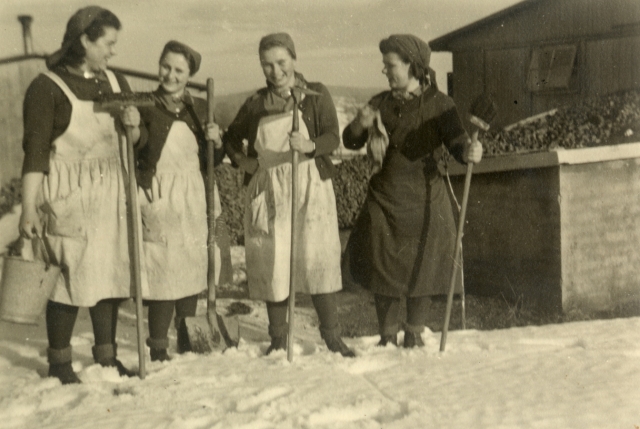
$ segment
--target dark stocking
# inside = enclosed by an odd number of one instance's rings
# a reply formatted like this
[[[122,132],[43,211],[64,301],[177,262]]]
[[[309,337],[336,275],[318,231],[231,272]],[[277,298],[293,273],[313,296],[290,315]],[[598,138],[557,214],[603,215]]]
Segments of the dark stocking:
[[[70,343],[79,308],[74,306],[48,301],[46,309],[46,325],[49,348],[57,350],[62,350],[70,347]]]

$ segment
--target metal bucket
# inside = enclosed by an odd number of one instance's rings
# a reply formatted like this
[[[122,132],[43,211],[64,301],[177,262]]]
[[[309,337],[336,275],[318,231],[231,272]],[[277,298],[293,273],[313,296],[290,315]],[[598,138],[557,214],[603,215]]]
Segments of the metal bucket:
[[[0,318],[5,321],[24,324],[37,324],[37,320],[43,312],[60,274],[60,267],[52,264],[42,238],[40,239],[43,249],[42,253],[45,261],[35,260],[31,262],[20,257],[5,257],[0,282]]]

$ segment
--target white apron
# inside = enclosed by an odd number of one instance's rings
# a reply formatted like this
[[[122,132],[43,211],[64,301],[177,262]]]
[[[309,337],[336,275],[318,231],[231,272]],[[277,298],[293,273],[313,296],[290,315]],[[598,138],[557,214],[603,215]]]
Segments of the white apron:
[[[197,139],[186,123],[182,121],[174,121],[168,135],[152,181],[152,187],[149,193],[152,203],[141,188],[138,197],[142,217],[144,250],[150,293],[144,297],[153,300],[174,300],[200,293],[207,288],[208,255],[207,246],[207,211],[204,180],[200,170]],[[216,282],[219,278],[221,264],[220,249],[216,245],[215,254]],[[221,213],[220,198],[216,186],[214,212],[217,219]]]
[[[112,115],[98,110],[94,102],[79,100],[58,75],[47,71],[46,76],[53,80],[62,90],[71,103],[72,109],[70,124],[64,133],[52,143],[49,174],[44,176],[42,210],[46,216],[48,240],[56,260],[63,268],[63,274],[59,279],[51,298],[53,301],[76,306],[92,307],[100,300],[110,298],[127,298],[132,296],[128,233],[127,202],[125,189],[126,171],[126,147]],[[115,75],[107,70],[107,75],[114,93],[120,91]]]
[[[244,221],[247,276],[251,298],[275,302],[289,298],[291,231],[291,217],[292,155],[289,142],[289,134],[292,128],[292,112],[261,118],[255,145],[258,155],[259,167],[248,186]],[[341,248],[339,238],[335,196],[331,181],[321,179],[314,160],[301,155],[298,170],[298,229],[296,233],[299,253],[297,257],[296,276],[297,280],[296,291],[312,294],[336,292],[342,288],[340,265]],[[300,113],[300,133],[309,138],[308,131]]]

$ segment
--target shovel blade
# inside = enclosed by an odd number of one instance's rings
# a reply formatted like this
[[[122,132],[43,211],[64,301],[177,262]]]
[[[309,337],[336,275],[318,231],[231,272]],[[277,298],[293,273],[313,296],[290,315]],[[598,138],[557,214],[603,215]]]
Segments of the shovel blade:
[[[240,337],[239,332],[239,322],[237,316],[229,317],[225,317],[209,310],[206,317],[191,317],[185,318],[185,322],[192,351],[199,354],[207,354],[216,351],[223,351],[228,348],[233,347],[237,347]]]

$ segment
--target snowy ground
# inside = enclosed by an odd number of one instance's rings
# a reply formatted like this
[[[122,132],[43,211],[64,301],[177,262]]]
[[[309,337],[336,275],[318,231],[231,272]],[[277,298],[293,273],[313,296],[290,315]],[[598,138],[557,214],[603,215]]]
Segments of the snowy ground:
[[[73,340],[74,366],[84,384],[62,387],[57,380],[43,377],[47,370],[44,325],[33,327],[0,322],[0,428],[146,429],[265,428],[581,428],[636,428],[640,427],[640,318],[584,322],[494,331],[454,331],[449,334],[446,353],[438,352],[440,334],[427,331],[423,335],[427,347],[413,350],[392,347],[376,348],[377,336],[345,340],[358,353],[356,359],[346,359],[328,352],[312,327],[315,317],[306,309],[300,309],[294,361],[288,364],[284,351],[263,357],[268,341],[258,333],[267,326],[264,305],[248,302],[254,311],[242,319],[248,333],[238,348],[208,355],[175,355],[169,363],[148,363],[146,380],[119,378],[115,370],[93,365],[91,357],[92,334],[86,312],[81,312]],[[128,307],[122,310],[118,337],[120,358],[129,367],[137,366],[134,316]],[[237,247],[234,251],[236,264],[243,251]]]

